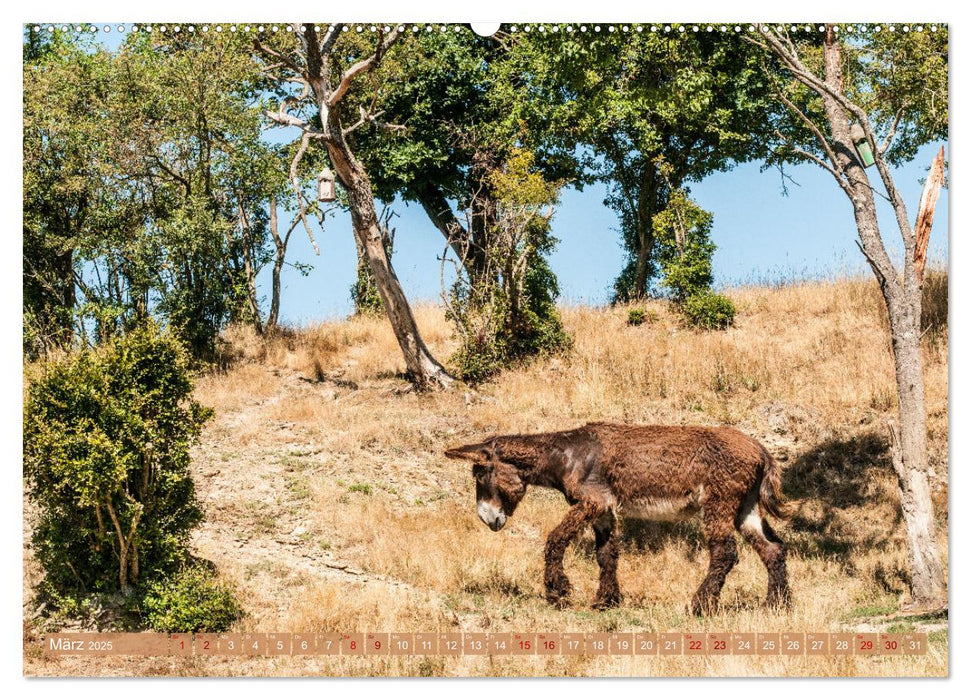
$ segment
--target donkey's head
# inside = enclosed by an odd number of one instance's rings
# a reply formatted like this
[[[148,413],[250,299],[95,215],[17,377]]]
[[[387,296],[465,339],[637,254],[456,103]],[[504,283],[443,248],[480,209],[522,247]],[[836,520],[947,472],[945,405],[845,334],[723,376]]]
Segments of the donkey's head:
[[[502,448],[495,438],[482,443],[466,445],[446,450],[445,455],[450,458],[473,461],[472,469],[476,484],[477,513],[480,519],[494,531],[500,530],[515,510],[525,493],[527,484],[520,469],[511,463],[503,461]]]

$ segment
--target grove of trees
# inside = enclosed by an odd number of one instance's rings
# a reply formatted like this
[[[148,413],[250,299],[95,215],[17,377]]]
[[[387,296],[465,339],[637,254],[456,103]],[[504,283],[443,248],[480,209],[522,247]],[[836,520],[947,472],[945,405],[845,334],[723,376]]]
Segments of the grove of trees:
[[[809,162],[830,173],[851,204],[861,252],[874,271],[886,303],[898,385],[899,419],[892,427],[916,607],[943,605],[946,592],[927,480],[927,442],[920,346],[921,278],[914,260],[923,254],[890,167],[913,158],[919,145],[948,138],[947,29],[868,32],[837,26],[647,26],[503,28],[488,38],[456,25],[356,25],[299,23],[264,27],[139,27],[110,51],[87,33],[30,26],[24,32],[23,232],[24,352],[30,360],[110,344],[155,323],[169,330],[197,363],[217,359],[220,333],[230,324],[247,324],[263,335],[280,327],[285,266],[308,272],[308,261],[290,259],[291,236],[308,235],[315,246],[328,206],[348,211],[359,260],[353,297],[359,311],[382,313],[393,328],[409,379],[419,391],[446,388],[458,378],[474,383],[533,356],[566,351],[571,343],[557,312],[558,281],[549,264],[557,204],[563,189],[606,185],[606,205],[616,212],[626,261],[615,277],[613,300],[620,303],[665,296],[704,328],[728,325],[735,307],[712,291],[713,216],[692,199],[690,185],[745,161],[780,167]],[[454,357],[436,358],[426,344],[393,265],[394,243],[388,213],[395,202],[415,203],[442,236],[443,302],[460,344]],[[905,254],[895,263],[876,217],[875,196],[890,201]],[[339,185],[334,202],[318,198],[317,176],[328,167]],[[870,171],[857,148],[868,144],[876,162]],[[256,280],[264,268],[270,276],[268,300]],[[120,562],[120,586],[127,587],[132,563]],[[616,232],[604,232],[604,245],[615,245]],[[327,266],[326,245],[314,263]],[[114,551],[127,552],[123,536]]]

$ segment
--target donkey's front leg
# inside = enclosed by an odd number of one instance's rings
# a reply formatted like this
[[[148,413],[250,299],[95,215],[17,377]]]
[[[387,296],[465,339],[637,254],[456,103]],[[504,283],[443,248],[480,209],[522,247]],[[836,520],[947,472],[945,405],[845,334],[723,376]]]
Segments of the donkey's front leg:
[[[604,512],[604,507],[587,502],[580,502],[572,507],[563,520],[551,532],[547,540],[545,555],[545,575],[546,599],[554,606],[563,607],[571,591],[571,586],[563,567],[563,559],[568,545],[582,530],[586,525]]]

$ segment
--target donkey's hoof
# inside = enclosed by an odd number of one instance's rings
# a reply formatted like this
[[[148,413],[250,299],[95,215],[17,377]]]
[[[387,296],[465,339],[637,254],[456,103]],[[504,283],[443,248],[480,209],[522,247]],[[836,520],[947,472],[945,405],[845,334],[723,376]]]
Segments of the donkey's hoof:
[[[621,594],[615,591],[610,593],[600,594],[596,597],[591,606],[595,610],[599,610],[601,611],[616,607],[620,605],[622,598]]]
[[[792,605],[790,596],[787,594],[773,595],[769,595],[765,602],[765,607],[771,611],[778,611],[783,612],[791,609]]]
[[[564,587],[565,588],[551,589],[547,590],[545,597],[548,603],[558,609],[563,609],[569,606],[569,598],[571,591],[569,586]]]
[[[604,611],[613,608],[618,607],[620,603],[620,598],[610,598],[606,599],[598,599],[593,602],[591,606],[593,610]]]
[[[696,598],[692,600],[690,607],[690,611],[693,616],[700,617],[705,617],[714,613],[717,607],[717,602],[710,600]]]

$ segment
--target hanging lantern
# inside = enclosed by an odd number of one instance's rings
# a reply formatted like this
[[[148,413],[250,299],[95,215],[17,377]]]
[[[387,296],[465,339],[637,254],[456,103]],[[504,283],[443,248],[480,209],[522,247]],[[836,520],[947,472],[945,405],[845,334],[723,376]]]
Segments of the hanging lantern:
[[[329,168],[325,167],[318,175],[318,200],[322,202],[330,202],[335,201],[336,197],[335,188],[335,178],[333,173]]]
[[[869,143],[862,127],[859,123],[854,122],[850,129],[851,137],[855,145],[856,150],[864,166],[868,167],[874,164],[875,160]]]

